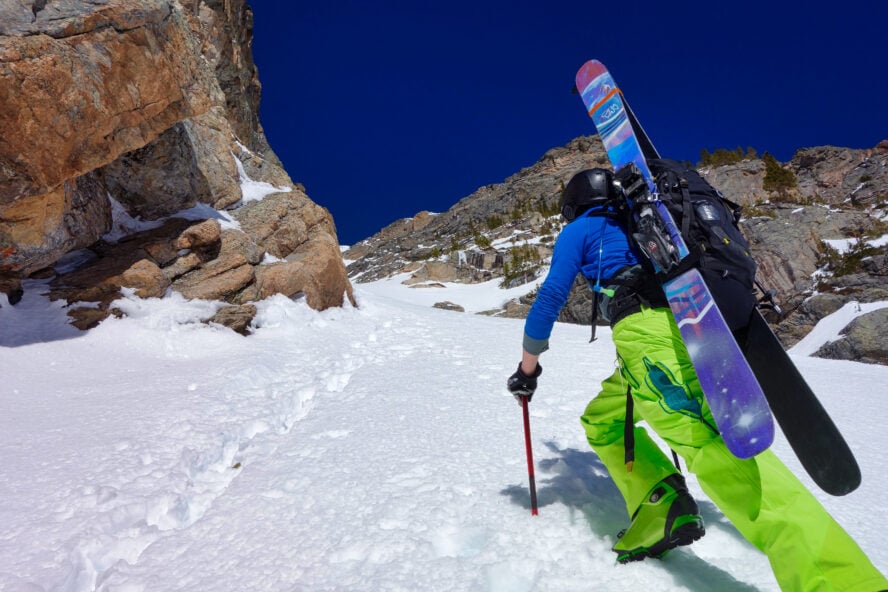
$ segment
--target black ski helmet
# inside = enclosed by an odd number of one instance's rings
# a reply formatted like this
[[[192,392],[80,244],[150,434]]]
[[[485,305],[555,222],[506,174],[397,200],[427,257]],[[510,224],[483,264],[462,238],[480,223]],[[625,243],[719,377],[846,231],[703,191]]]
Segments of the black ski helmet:
[[[582,171],[573,176],[563,191],[561,198],[561,214],[569,223],[591,207],[604,205],[609,201],[619,196],[618,191],[614,184],[613,174],[610,170],[602,168],[595,168]]]

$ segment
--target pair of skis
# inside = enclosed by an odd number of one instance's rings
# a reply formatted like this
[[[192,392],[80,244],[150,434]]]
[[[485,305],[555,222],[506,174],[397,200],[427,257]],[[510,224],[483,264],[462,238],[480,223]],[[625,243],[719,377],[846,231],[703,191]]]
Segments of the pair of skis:
[[[662,285],[718,428],[729,450],[739,458],[749,458],[767,449],[773,441],[775,417],[799,460],[817,485],[831,495],[844,495],[858,488],[861,478],[857,462],[844,439],[759,312],[755,310],[741,343],[737,342],[698,270],[692,268]],[[637,216],[656,216],[668,232],[679,260],[688,254],[688,250],[666,206],[656,198],[656,187],[646,159],[660,157],[641,127],[605,66],[595,59],[581,66],[576,76],[576,87],[599,134],[615,171],[631,163],[637,167],[654,198],[633,206]]]

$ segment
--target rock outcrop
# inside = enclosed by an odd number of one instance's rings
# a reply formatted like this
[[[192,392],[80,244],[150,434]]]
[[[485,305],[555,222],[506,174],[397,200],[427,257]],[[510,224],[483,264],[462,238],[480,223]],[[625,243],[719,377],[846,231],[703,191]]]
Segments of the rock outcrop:
[[[836,359],[849,359],[869,363],[888,364],[888,352],[885,347],[885,327],[888,322],[888,309],[881,309],[857,317],[842,331],[840,339],[825,344],[816,354],[821,357]]]
[[[52,2],[17,0],[0,6],[0,202],[0,287],[14,303],[26,277],[54,277],[51,297],[84,303],[71,310],[77,326],[90,327],[112,312],[108,307],[123,286],[143,296],[161,296],[170,288],[190,298],[218,299],[239,306],[277,292],[300,297],[319,310],[353,299],[330,213],[310,200],[300,185],[293,183],[268,144],[259,121],[260,84],[252,58],[252,11],[243,0],[104,0],[100,2]],[[241,329],[249,306],[221,315]],[[56,264],[63,258],[83,263],[78,270]]]
[[[211,78],[199,55],[186,17],[172,2],[157,0],[109,0],[104,3],[62,2],[6,2],[10,14],[3,22],[0,39],[0,106],[0,125],[4,131],[0,147],[0,204],[23,197],[44,194],[64,183],[114,161],[119,155],[143,147],[177,122],[205,113],[211,107]]]

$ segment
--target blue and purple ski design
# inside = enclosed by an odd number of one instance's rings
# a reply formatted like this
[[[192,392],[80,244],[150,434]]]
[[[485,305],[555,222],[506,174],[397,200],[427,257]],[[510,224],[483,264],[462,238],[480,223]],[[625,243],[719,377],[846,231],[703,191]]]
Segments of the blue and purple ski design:
[[[749,458],[767,449],[774,439],[774,423],[764,394],[698,270],[690,270],[664,283],[663,288],[684,341],[716,424],[729,450],[739,458]],[[615,170],[630,162],[634,163],[642,172],[652,192],[656,194],[656,187],[628,117],[620,91],[606,68],[598,60],[589,60],[577,73],[576,86],[596,127]],[[656,199],[654,206],[657,213],[663,220],[681,259],[688,255],[688,250],[665,204]]]

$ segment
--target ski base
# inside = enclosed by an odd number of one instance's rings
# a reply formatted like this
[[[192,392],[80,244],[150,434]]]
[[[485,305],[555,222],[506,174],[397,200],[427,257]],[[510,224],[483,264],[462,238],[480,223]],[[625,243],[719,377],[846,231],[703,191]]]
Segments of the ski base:
[[[764,390],[774,415],[789,444],[806,471],[822,490],[834,496],[843,496],[853,491],[861,484],[861,474],[857,461],[842,435],[761,314],[755,310],[745,334],[741,339],[743,352]]]

